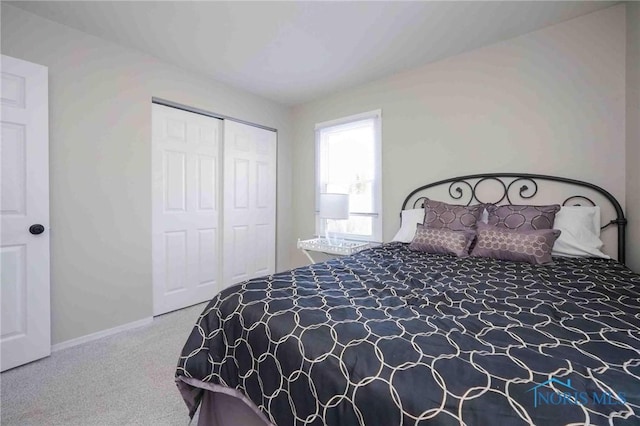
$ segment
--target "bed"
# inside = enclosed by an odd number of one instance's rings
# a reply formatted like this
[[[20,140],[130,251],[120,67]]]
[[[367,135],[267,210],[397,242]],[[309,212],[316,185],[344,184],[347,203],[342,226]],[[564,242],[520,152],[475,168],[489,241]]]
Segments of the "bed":
[[[605,228],[617,238],[617,259],[553,257],[553,263],[541,265],[479,257],[459,257],[413,251],[404,243],[389,243],[352,255],[241,283],[222,291],[207,305],[186,342],[176,370],[176,382],[192,417],[199,406],[199,424],[224,425],[393,425],[578,424],[611,425],[640,424],[640,277],[624,265],[624,230],[626,222],[620,205],[609,192],[589,183],[553,176],[504,173],[456,177],[421,186],[407,196],[401,209],[422,205],[427,191],[470,205],[488,202],[511,205],[516,200],[546,199],[542,190],[566,204],[606,204],[602,211]],[[555,186],[572,188],[569,195],[563,194]]]

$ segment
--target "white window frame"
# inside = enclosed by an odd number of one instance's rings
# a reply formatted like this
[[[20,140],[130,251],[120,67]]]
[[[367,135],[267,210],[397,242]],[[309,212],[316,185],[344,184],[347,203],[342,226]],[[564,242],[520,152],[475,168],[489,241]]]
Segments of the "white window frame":
[[[316,188],[315,195],[315,210],[316,236],[323,236],[325,232],[325,221],[319,218],[319,203],[321,190],[320,173],[320,131],[326,128],[350,123],[373,118],[375,120],[374,129],[374,180],[373,187],[374,207],[375,213],[355,212],[351,212],[350,216],[358,216],[371,217],[373,228],[372,235],[361,235],[346,233],[332,233],[332,236],[352,240],[378,242],[383,242],[382,181],[382,111],[379,109],[333,120],[322,122],[315,125],[315,184]]]

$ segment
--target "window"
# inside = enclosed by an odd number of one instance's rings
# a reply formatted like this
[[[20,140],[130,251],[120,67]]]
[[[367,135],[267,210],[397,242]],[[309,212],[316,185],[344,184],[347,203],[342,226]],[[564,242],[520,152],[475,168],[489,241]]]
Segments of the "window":
[[[316,124],[316,235],[325,235],[326,226],[333,236],[355,240],[382,241],[381,176],[381,111],[379,110],[327,122]],[[321,193],[349,193],[349,220],[328,220],[319,217],[319,202]]]

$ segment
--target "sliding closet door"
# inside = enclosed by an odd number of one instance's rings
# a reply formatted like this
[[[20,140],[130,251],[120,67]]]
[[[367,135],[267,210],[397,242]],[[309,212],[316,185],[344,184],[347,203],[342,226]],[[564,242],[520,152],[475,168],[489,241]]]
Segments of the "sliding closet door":
[[[276,133],[255,127],[231,121],[225,119],[224,132],[224,190],[223,285],[228,286],[247,279],[274,273],[275,269],[276,199]]]
[[[219,189],[221,120],[153,103],[152,168],[153,177],[152,214],[152,244],[154,295],[154,316],[211,299],[219,289],[218,285],[220,273],[219,264]]]

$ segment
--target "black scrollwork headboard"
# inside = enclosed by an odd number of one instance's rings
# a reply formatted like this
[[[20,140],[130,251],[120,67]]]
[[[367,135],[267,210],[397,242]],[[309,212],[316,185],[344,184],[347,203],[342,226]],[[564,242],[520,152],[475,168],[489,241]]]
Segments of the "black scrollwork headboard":
[[[477,174],[455,177],[427,184],[413,190],[405,199],[402,205],[402,211],[409,206],[415,208],[427,198],[426,193],[432,188],[448,186],[448,196],[460,204],[470,205],[477,203],[512,204],[525,203],[539,195],[539,184],[545,181],[562,183],[569,186],[572,193],[567,197],[563,195],[564,201],[555,203],[563,205],[579,205],[586,202],[594,206],[599,205],[584,193],[597,193],[610,203],[611,213],[615,218],[605,221],[602,230],[612,225],[617,227],[617,235],[618,259],[621,263],[625,263],[625,232],[627,223],[621,205],[613,195],[601,187],[587,182],[563,177],[523,173],[488,173],[486,174]],[[481,188],[493,183],[492,199],[483,199]]]

